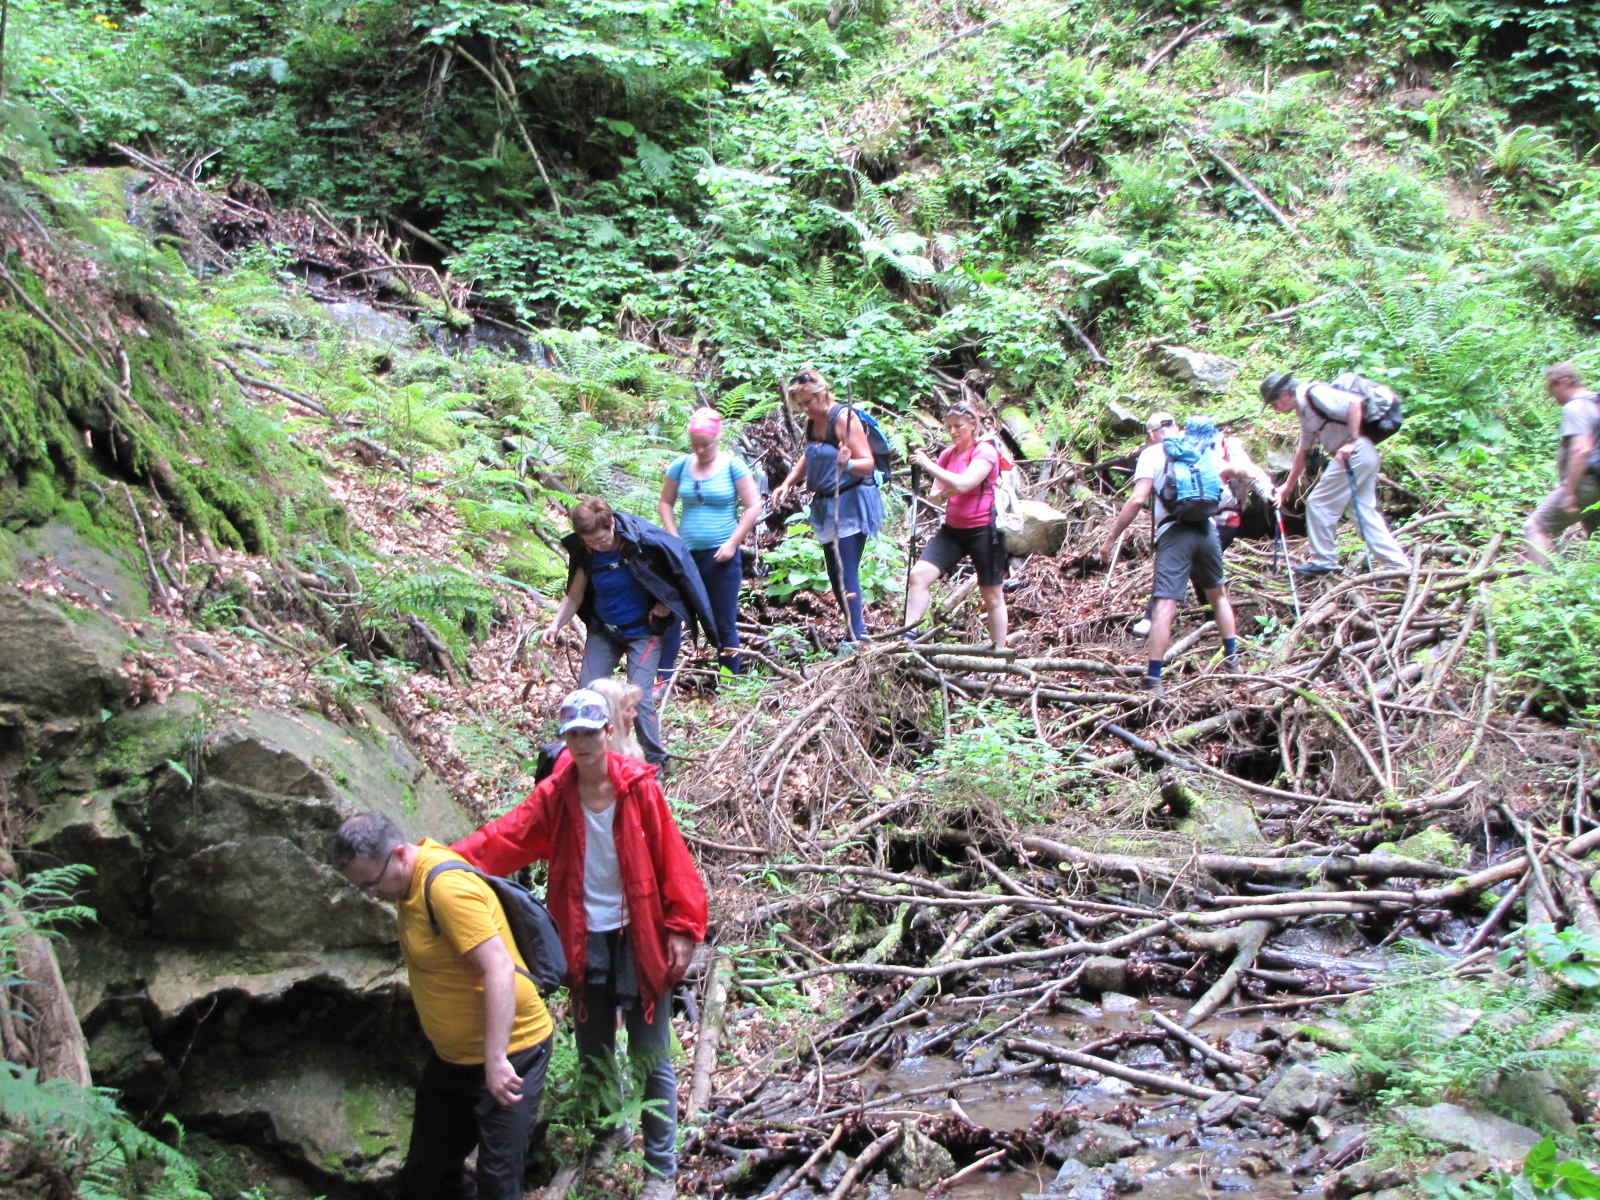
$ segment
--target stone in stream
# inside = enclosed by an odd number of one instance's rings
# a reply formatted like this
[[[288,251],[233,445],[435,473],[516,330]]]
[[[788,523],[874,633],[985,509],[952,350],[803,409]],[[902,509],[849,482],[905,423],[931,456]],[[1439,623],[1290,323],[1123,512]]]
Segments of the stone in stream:
[[[1428,1106],[1402,1105],[1391,1110],[1393,1120],[1414,1134],[1454,1150],[1475,1151],[1488,1157],[1495,1166],[1505,1171],[1515,1171],[1541,1138],[1533,1130],[1485,1111],[1468,1109],[1450,1102]]]
[[[1081,986],[1087,991],[1098,993],[1110,992],[1121,993],[1125,991],[1128,980],[1126,960],[1111,955],[1097,955],[1089,958],[1084,964],[1080,977]]]
[[[1205,796],[1197,804],[1189,818],[1178,824],[1179,832],[1205,846],[1258,846],[1266,844],[1266,840],[1256,818],[1254,809],[1248,802]]]
[[[1132,996],[1116,992],[1107,992],[1101,995],[1100,1006],[1105,1013],[1130,1013],[1138,1011],[1141,1002]]]
[[[1295,1063],[1286,1070],[1266,1094],[1260,1107],[1261,1112],[1291,1125],[1299,1125],[1314,1115],[1327,1111],[1337,1097],[1340,1086],[1339,1079],[1304,1063]]]
[[[1160,1044],[1146,1043],[1128,1047],[1118,1053],[1116,1060],[1121,1065],[1150,1071],[1163,1072],[1169,1069],[1171,1065]]]
[[[1229,1121],[1237,1115],[1243,1107],[1243,1097],[1234,1092],[1223,1092],[1204,1101],[1197,1110],[1197,1123],[1203,1128]]]
[[[955,1163],[950,1152],[908,1123],[902,1123],[902,1134],[888,1158],[889,1168],[904,1186],[926,1191],[955,1171]]]
[[[1090,1122],[1079,1131],[1068,1144],[1070,1157],[1089,1167],[1102,1167],[1137,1152],[1142,1144],[1139,1139],[1121,1127],[1102,1122]]]

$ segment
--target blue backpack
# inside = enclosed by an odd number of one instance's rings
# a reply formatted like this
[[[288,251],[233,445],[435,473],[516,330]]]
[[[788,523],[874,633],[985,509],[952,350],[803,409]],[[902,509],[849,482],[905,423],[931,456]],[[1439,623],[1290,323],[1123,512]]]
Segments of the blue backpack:
[[[858,419],[864,428],[875,465],[874,474],[868,478],[876,487],[885,483],[891,478],[895,452],[880,424],[872,414],[860,406],[835,404],[830,411],[828,423],[828,434],[824,440],[828,445],[837,446],[838,441],[833,429],[841,411],[848,408],[852,419]]]
[[[1218,436],[1214,425],[1206,418],[1195,418],[1186,423],[1184,435],[1167,437],[1162,444],[1166,456],[1165,469],[1158,488],[1158,495],[1168,514],[1177,521],[1197,524],[1209,521],[1220,509],[1224,485],[1215,458],[1211,453]]]
[[[533,982],[542,997],[548,997],[559,987],[567,965],[559,932],[549,911],[530,891],[511,879],[488,875],[465,861],[448,861],[431,868],[425,880],[425,904],[431,928],[436,935],[440,932],[431,900],[431,886],[436,876],[448,870],[466,870],[484,880],[499,899],[518,952],[527,966],[516,970]]]

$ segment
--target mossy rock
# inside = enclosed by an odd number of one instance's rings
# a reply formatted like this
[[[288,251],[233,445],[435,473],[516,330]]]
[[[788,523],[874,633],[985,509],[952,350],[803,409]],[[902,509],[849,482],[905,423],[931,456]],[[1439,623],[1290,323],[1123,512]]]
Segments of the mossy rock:
[[[1470,864],[1471,852],[1469,848],[1442,827],[1435,825],[1427,828],[1395,844],[1386,844],[1376,847],[1379,852],[1387,849],[1409,859],[1431,862],[1444,866],[1464,869]]]

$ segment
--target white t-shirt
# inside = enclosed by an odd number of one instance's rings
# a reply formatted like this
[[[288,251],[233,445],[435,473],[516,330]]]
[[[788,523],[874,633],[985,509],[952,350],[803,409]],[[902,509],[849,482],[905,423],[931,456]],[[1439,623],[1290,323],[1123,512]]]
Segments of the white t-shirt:
[[[1572,437],[1582,435],[1594,438],[1600,421],[1600,409],[1594,393],[1586,392],[1576,394],[1561,407],[1560,444],[1557,463],[1559,476],[1565,480],[1568,453]]]
[[[583,808],[585,823],[584,899],[587,929],[591,932],[606,932],[622,928],[626,923],[625,905],[621,873],[613,829],[615,803],[599,813]]]
[[[1301,428],[1300,444],[1308,449],[1318,443],[1329,454],[1335,453],[1350,440],[1348,425],[1349,408],[1353,395],[1326,384],[1310,384],[1299,399],[1299,416]],[[1312,403],[1310,395],[1314,390],[1316,402]]]
[[[1163,443],[1158,442],[1148,446],[1141,451],[1135,465],[1134,480],[1149,479],[1153,482],[1152,495],[1153,516],[1156,538],[1160,537],[1171,519],[1160,497],[1162,478],[1166,472],[1167,456]],[[1220,474],[1225,462],[1218,452],[1217,446],[1213,446],[1208,452]],[[1227,485],[1225,480],[1223,492],[1226,496]]]

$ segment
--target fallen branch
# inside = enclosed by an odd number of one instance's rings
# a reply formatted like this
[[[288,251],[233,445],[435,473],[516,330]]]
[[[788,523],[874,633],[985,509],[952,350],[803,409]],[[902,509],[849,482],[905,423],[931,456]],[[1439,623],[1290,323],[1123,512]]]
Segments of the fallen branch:
[[[1031,1054],[1123,1080],[1146,1088],[1203,1100],[1226,1094],[1221,1090],[1194,1084],[1176,1077],[1139,1070],[1032,1039],[1007,1039],[1005,1044],[1008,1049]],[[1254,1097],[1241,1097],[1241,1103],[1253,1107],[1260,1105],[1260,1100]]]

